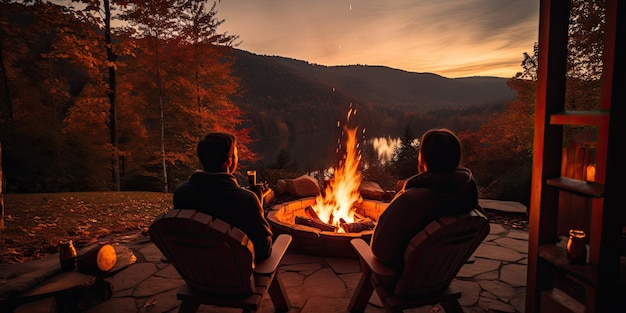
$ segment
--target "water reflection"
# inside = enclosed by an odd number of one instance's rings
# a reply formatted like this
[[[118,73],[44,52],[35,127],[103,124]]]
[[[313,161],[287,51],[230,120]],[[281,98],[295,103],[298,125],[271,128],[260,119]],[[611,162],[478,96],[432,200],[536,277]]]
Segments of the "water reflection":
[[[301,171],[310,172],[326,169],[337,165],[342,157],[338,151],[338,148],[343,140],[339,131],[335,132],[324,132],[301,134],[296,134],[288,136],[264,138],[257,142],[251,145],[252,150],[257,152],[260,158],[258,162],[251,164],[251,168],[267,168],[276,163],[279,154],[281,150],[286,151],[290,157],[292,161],[297,163]],[[372,149],[379,160],[384,163],[388,162],[393,155],[393,151],[400,143],[400,138],[387,137],[381,136],[370,138],[362,138],[362,142],[361,149]]]
[[[260,160],[251,166],[258,168],[266,168],[271,166],[276,163],[279,153],[283,150],[287,152],[292,161],[296,162],[301,170],[308,170],[326,168],[336,160],[336,151],[338,134],[327,132],[318,133],[296,134],[288,136],[262,138],[261,140],[252,144],[251,149],[259,154]]]
[[[394,151],[400,144],[401,140],[400,138],[382,137],[376,137],[366,141],[372,146],[378,157],[378,160],[384,164],[391,160]]]

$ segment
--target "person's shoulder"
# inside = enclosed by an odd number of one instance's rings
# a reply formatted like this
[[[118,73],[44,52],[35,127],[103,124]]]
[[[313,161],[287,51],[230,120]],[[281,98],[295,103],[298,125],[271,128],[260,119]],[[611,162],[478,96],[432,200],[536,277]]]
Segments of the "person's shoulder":
[[[432,192],[430,189],[421,187],[411,187],[405,189],[398,194],[392,201],[389,206],[398,207],[412,207],[421,206],[425,199],[429,198]]]
[[[190,186],[189,181],[184,181],[175,188],[173,192],[173,195],[176,195],[186,191],[187,190],[188,190]]]
[[[235,199],[239,203],[253,204],[258,201],[257,196],[253,191],[248,189],[244,187],[236,186],[229,186],[228,189],[227,193],[231,199]]]
[[[247,197],[256,197],[256,195],[252,190],[242,187],[237,187],[236,189],[238,193],[242,194],[240,195],[244,195]]]
[[[402,195],[400,196],[405,197],[411,199],[421,198],[431,194],[432,190],[428,188],[424,187],[411,187],[406,189],[405,189]]]

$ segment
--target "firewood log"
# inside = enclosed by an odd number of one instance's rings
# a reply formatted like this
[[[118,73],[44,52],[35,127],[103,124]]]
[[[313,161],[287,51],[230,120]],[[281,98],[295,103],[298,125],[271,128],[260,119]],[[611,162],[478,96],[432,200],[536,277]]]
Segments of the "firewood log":
[[[312,196],[316,196],[320,194],[320,189],[318,181],[314,178],[308,175],[303,175],[299,177],[294,179],[279,179],[277,182],[277,189],[279,196],[286,193],[300,198],[305,197]]]
[[[366,230],[370,230],[374,228],[375,227],[375,223],[371,220],[370,219],[366,219],[359,221],[351,223],[347,223],[344,219],[340,219],[340,225],[345,232],[348,233],[357,233]]]
[[[312,227],[317,228],[323,231],[335,231],[338,227],[319,221],[300,216],[296,216],[295,219],[295,224],[303,225]]]
[[[90,249],[78,257],[78,270],[85,273],[95,274],[107,272],[113,268],[117,261],[117,253],[114,247],[109,244],[101,244]]]
[[[308,217],[314,221],[324,223],[319,217],[317,213],[315,211],[312,206],[307,206],[304,210]]]
[[[371,219],[370,218],[360,214],[356,212],[354,212],[354,217],[356,221],[370,220],[371,222]]]
[[[362,197],[366,199],[373,199],[378,200],[384,195],[384,191],[380,186],[378,183],[369,181],[362,181],[359,187],[359,191]]]

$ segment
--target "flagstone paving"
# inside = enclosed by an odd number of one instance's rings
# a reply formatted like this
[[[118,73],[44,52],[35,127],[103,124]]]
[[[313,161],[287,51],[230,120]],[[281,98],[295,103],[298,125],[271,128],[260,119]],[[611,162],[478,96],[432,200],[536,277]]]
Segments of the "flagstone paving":
[[[491,223],[490,233],[476,251],[474,255],[474,262],[465,264],[452,284],[463,290],[460,302],[466,313],[517,313],[525,311],[526,275],[528,251],[528,232],[496,223]],[[171,264],[162,262],[162,254],[145,234],[137,233],[121,241],[137,255],[137,263],[112,277],[114,292],[111,298],[87,309],[86,313],[134,313],[161,312],[170,313],[177,312],[180,302],[176,298],[176,291],[184,283]],[[288,251],[279,266],[280,276],[292,306],[290,313],[324,313],[347,312],[347,306],[360,277],[358,259],[326,257],[306,255]],[[15,313],[27,313],[49,312],[54,303],[51,298],[16,308]],[[367,313],[383,312],[379,299],[374,293],[365,311]],[[209,306],[200,306],[199,313],[218,313],[239,312],[239,310],[220,308]],[[259,313],[275,312],[269,297],[265,295]],[[434,308],[426,307],[404,311],[416,313],[446,312],[438,306]]]

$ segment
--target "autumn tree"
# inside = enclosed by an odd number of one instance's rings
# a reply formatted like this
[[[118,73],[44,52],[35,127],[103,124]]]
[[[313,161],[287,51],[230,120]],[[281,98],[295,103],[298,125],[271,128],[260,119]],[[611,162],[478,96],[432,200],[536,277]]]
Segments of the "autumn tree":
[[[481,189],[481,196],[487,198],[504,199],[528,203],[526,198],[529,193],[530,168],[532,155],[534,106],[528,105],[529,101],[534,104],[534,89],[529,86],[532,82],[516,80],[510,80],[509,85],[518,84],[514,87],[518,92],[518,98],[505,106],[503,112],[495,113],[476,132],[462,131],[458,133],[463,145],[463,165],[471,169]]]
[[[176,16],[176,9],[180,6],[180,2],[175,0],[163,0],[159,1],[141,0],[133,0],[128,2],[128,10],[122,14],[122,18],[138,30],[138,37],[152,41],[147,45],[142,46],[145,49],[149,49],[154,70],[154,74],[153,78],[156,84],[157,101],[159,110],[160,132],[159,142],[160,140],[161,161],[163,190],[167,192],[169,188],[168,183],[165,138],[165,104],[164,83],[167,83],[165,76],[167,72],[162,70],[162,59],[161,55],[164,48],[164,41],[172,39],[177,31],[177,26],[175,22]]]
[[[186,72],[180,73],[190,84],[184,106],[197,112],[188,111],[195,125],[181,130],[185,132],[185,140],[177,143],[190,147],[194,147],[200,137],[209,130],[221,130],[236,133],[240,145],[239,149],[240,159],[253,162],[257,157],[247,147],[251,141],[249,137],[249,129],[241,127],[241,113],[239,108],[232,103],[230,97],[240,92],[240,83],[238,78],[234,76],[232,68],[234,60],[231,54],[233,46],[238,37],[217,32],[217,28],[225,21],[217,18],[216,2],[209,9],[204,1],[190,0],[183,3],[178,23],[181,27],[178,48],[173,52],[172,59],[176,61],[179,68],[184,68]],[[185,149],[190,152],[195,149]]]
[[[61,152],[62,143],[61,128],[64,113],[71,104],[69,91],[72,83],[66,77],[58,73],[73,72],[68,62],[41,57],[51,50],[58,30],[50,26],[50,20],[66,20],[63,8],[47,3],[36,3],[28,6],[3,0],[0,18],[1,76],[0,93],[0,139],[3,143],[5,168],[8,190],[17,189],[27,185],[32,191],[43,190],[56,187],[55,178],[63,174],[63,168],[52,166]],[[49,166],[33,166],[44,164]]]
[[[180,56],[193,71],[192,82],[194,86],[194,103],[198,110],[198,128],[213,128],[220,123],[216,118],[205,114],[212,102],[227,102],[226,96],[232,94],[236,91],[237,83],[230,70],[231,62],[226,62],[226,54],[231,50],[223,48],[232,46],[234,41],[239,37],[217,33],[217,29],[224,21],[216,18],[217,11],[215,2],[208,10],[205,1],[197,0],[185,1],[182,7],[183,9],[180,15],[181,25],[181,45],[179,46]]]
[[[239,84],[231,70],[233,60],[228,57],[232,49],[230,46],[237,37],[217,33],[217,28],[223,21],[216,19],[216,6],[207,8],[204,1],[178,1],[164,0],[154,2],[130,1],[128,8],[122,16],[137,30],[136,37],[142,49],[138,58],[137,71],[146,74],[152,80],[141,86],[146,90],[142,91],[149,104],[159,103],[156,111],[146,107],[146,120],[156,117],[159,121],[160,160],[164,190],[169,190],[168,168],[174,170],[179,178],[184,172],[187,177],[190,168],[197,168],[195,146],[200,136],[209,131],[226,131],[234,133],[238,139],[241,160],[251,160],[256,156],[246,146],[250,142],[249,129],[241,126],[241,111],[230,101],[230,96],[238,92]],[[153,129],[152,125],[147,125],[148,130]],[[138,78],[134,73],[129,75]]]
[[[112,18],[111,7],[112,3],[108,0],[100,1],[87,0],[55,1],[46,2],[25,0],[21,2],[11,2],[7,8],[31,13],[24,20],[32,19],[39,20],[42,26],[38,29],[30,27],[17,27],[15,31],[42,37],[50,41],[50,47],[38,46],[35,50],[44,58],[39,58],[48,64],[50,79],[43,80],[48,86],[48,92],[53,100],[54,121],[59,125],[58,121],[64,119],[63,115],[77,110],[68,110],[72,103],[63,104],[60,100],[69,99],[79,94],[83,97],[93,97],[98,98],[103,95],[107,96],[109,104],[107,109],[109,116],[103,122],[107,129],[107,133],[100,135],[109,137],[108,145],[112,176],[112,182],[109,186],[118,191],[120,183],[117,141],[117,113],[115,101],[115,71],[118,65],[115,61],[118,55],[128,54],[130,50],[123,45],[129,41],[113,41],[111,22]],[[8,110],[12,115],[14,103],[7,95]],[[41,42],[33,37],[23,36],[30,42]],[[80,89],[84,86],[89,86],[90,95]],[[54,145],[60,152],[63,148],[60,141]],[[65,151],[76,151],[70,147],[66,147]],[[50,134],[59,134],[60,128]],[[74,82],[86,79],[78,85]],[[82,121],[70,118],[66,121]],[[58,154],[67,159],[68,155]],[[70,129],[77,129],[71,124]],[[27,99],[25,96],[18,99]],[[19,23],[13,25],[23,25]],[[9,89],[8,84],[4,84]]]
[[[116,7],[119,11],[125,5],[126,1],[106,0],[71,0],[85,5],[83,11],[96,18],[95,22],[102,27],[104,48],[106,52],[106,58],[104,64],[107,73],[108,87],[105,91],[109,103],[107,124],[109,132],[109,142],[111,146],[111,168],[114,190],[120,191],[121,186],[120,163],[120,157],[121,153],[119,148],[118,127],[117,83],[117,71],[119,64],[117,61],[118,56],[132,54],[132,42],[128,41],[114,42],[113,37],[114,30],[112,23],[114,18],[113,11]],[[100,40],[95,42],[102,42]]]
[[[178,177],[188,177],[190,168],[198,168],[193,146],[200,135],[209,131],[222,130],[235,133],[239,139],[241,160],[254,160],[255,154],[246,147],[250,141],[248,128],[242,126],[241,111],[228,98],[238,91],[238,82],[231,73],[230,45],[236,37],[217,34],[215,28],[222,22],[215,19],[215,6],[206,9],[201,1],[164,1],[161,15],[150,12],[129,9],[138,22],[132,27],[111,27],[114,11],[123,19],[130,16],[118,1],[105,2],[81,0],[61,5],[46,2],[20,3],[3,0],[0,18],[0,136],[5,152],[5,164],[10,165],[5,173],[11,188],[27,187],[29,191],[84,190],[118,190],[118,184],[143,189],[160,169],[166,178],[165,165],[172,166]],[[153,153],[158,154],[159,164],[155,166]],[[149,144],[152,139],[158,146]],[[40,167],[32,164],[47,164]]]
[[[494,114],[476,133],[464,132],[460,134],[467,147],[465,151],[466,159],[482,187],[482,196],[496,198],[505,198],[527,203],[529,194],[533,143],[533,135],[538,52],[537,44],[535,44],[532,53],[524,53],[521,65],[522,71],[508,81],[508,85],[517,92],[517,99],[506,105],[503,112]],[[565,105],[567,110],[589,110],[599,107],[599,91],[602,62],[602,47],[604,4],[603,0],[573,0],[571,4],[568,50]],[[565,137],[571,137],[581,129],[577,129],[565,134]],[[506,181],[506,189],[502,186]]]
[[[50,26],[57,31],[53,49],[45,55],[49,58],[66,60],[77,66],[81,67],[89,79],[88,84],[93,88],[88,88],[92,93],[88,95],[81,91],[81,96],[99,98],[104,94],[107,98],[107,119],[101,122],[105,125],[106,134],[101,134],[108,137],[108,141],[105,145],[109,152],[111,178],[110,187],[114,190],[120,190],[120,177],[119,162],[120,152],[118,147],[116,89],[116,71],[119,66],[116,58],[120,55],[126,55],[131,53],[132,45],[128,45],[129,41],[114,41],[112,22],[114,17],[112,12],[115,7],[120,8],[119,1],[111,0],[74,0],[70,1],[50,1],[58,4],[64,11],[64,19],[50,19]],[[80,25],[83,27],[67,27],[70,25]],[[68,119],[77,121],[80,119]],[[70,125],[69,128],[76,128]]]
[[[109,117],[110,102],[106,95],[98,84],[89,82],[85,85],[74,99],[74,103],[69,109],[64,120],[63,137],[63,153],[59,155],[58,164],[65,169],[65,175],[58,177],[59,184],[70,190],[95,190],[104,191],[111,190],[110,177],[111,148],[109,141],[107,124]]]

